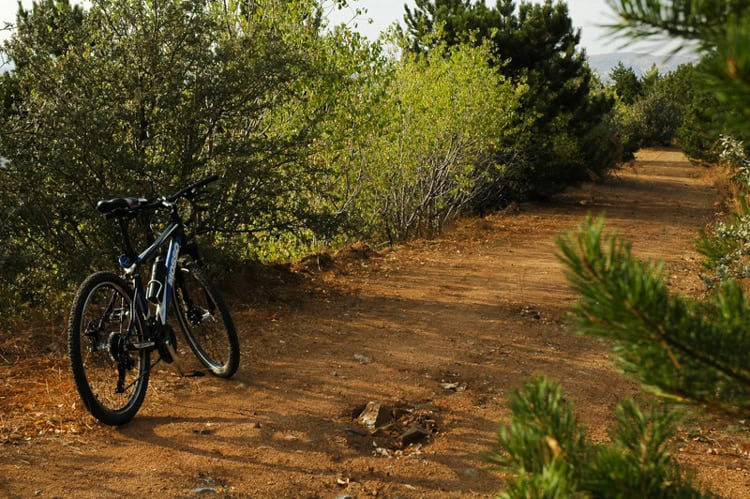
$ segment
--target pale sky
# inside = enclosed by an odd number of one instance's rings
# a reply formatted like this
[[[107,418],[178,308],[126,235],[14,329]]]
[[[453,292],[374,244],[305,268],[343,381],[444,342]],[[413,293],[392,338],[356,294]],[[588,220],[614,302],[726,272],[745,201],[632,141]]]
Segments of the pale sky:
[[[614,14],[603,0],[567,0],[569,13],[575,27],[581,28],[581,44],[589,55],[613,52],[618,52],[622,43],[614,42],[607,36],[606,31],[597,25],[613,23]],[[394,21],[402,22],[404,14],[404,3],[412,7],[416,3],[412,0],[360,0],[342,11],[332,11],[329,17],[333,22],[350,22],[354,16],[357,7],[366,9],[367,13],[356,20],[358,30],[373,39]],[[494,0],[486,0],[487,5],[494,5]],[[543,3],[543,0],[531,0],[535,3]],[[371,19],[372,23],[367,22]]]
[[[613,15],[604,0],[568,0],[569,13],[574,25],[582,30],[581,45],[589,55],[622,51],[632,51],[665,53],[669,50],[663,43],[622,47],[623,42],[613,41],[599,25],[613,22]],[[333,8],[328,9],[331,22],[337,24],[343,22],[355,24],[360,32],[372,39],[377,38],[378,34],[395,21],[403,22],[404,4],[414,5],[414,0],[360,0],[350,2],[351,6],[341,12]],[[0,0],[0,29],[7,23],[14,23],[18,0]],[[368,12],[355,20],[355,8],[363,8]],[[0,30],[0,40],[7,38],[8,32]],[[26,7],[32,4],[31,0],[21,0]],[[489,4],[494,4],[494,0],[487,0]],[[540,4],[543,0],[532,0]],[[72,0],[78,4],[82,0]]]

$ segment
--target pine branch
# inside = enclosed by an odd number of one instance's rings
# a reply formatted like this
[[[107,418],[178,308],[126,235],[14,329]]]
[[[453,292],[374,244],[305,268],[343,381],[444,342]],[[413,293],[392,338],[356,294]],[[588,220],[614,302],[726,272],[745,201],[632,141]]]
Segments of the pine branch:
[[[641,0],[607,0],[608,5],[620,16],[621,22],[608,26],[612,31],[623,33],[632,38],[647,38],[659,34],[666,37],[698,40],[709,46],[713,45],[725,34],[728,21],[735,17],[740,17],[747,12],[748,6],[744,1],[736,2],[724,0],[701,1],[691,0],[672,0],[668,1],[650,0],[645,2]]]
[[[565,399],[561,386],[542,377],[538,377],[526,383],[511,395],[508,403],[512,413],[510,424],[503,426],[498,435],[499,450],[486,455],[487,460],[514,474],[501,497],[512,498],[547,497],[640,497],[691,498],[704,497],[681,474],[670,453],[670,442],[679,416],[671,408],[654,406],[645,411],[632,400],[626,400],[616,407],[617,424],[612,434],[610,444],[598,445],[586,441],[584,431],[575,418],[572,404]]]
[[[614,348],[621,365],[645,383],[656,387],[664,393],[719,407],[748,409],[747,397],[750,386],[750,334],[750,316],[747,299],[738,284],[732,281],[726,283],[703,303],[669,292],[663,278],[661,265],[641,262],[632,255],[630,246],[615,236],[603,234],[603,220],[594,221],[589,216],[578,230],[557,240],[561,251],[558,256],[567,267],[566,274],[571,285],[581,296],[571,313],[580,333],[614,339]]]

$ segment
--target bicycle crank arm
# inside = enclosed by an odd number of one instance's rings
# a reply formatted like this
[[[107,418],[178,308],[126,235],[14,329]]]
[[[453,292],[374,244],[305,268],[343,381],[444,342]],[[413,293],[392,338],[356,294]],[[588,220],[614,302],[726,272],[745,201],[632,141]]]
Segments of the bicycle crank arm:
[[[172,361],[170,362],[177,372],[180,377],[184,377],[186,376],[181,364],[182,364],[182,360],[179,356],[171,343],[165,341],[165,347],[169,353],[171,357]]]

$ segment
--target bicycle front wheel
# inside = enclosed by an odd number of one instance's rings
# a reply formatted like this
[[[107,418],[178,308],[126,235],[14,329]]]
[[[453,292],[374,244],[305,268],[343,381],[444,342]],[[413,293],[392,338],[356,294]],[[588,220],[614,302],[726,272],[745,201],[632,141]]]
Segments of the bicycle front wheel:
[[[100,272],[91,275],[80,286],[75,297],[69,318],[68,339],[68,348],[75,385],[84,404],[94,417],[107,425],[122,425],[132,420],[142,404],[147,390],[149,374],[149,350],[137,349],[133,345],[145,341],[140,321],[132,315],[132,292],[128,283],[113,273]]]
[[[173,293],[173,300],[180,326],[189,345],[199,361],[215,375],[224,378],[229,378],[238,370],[240,353],[238,337],[231,316],[222,296],[205,274],[195,263],[177,268],[179,273]]]

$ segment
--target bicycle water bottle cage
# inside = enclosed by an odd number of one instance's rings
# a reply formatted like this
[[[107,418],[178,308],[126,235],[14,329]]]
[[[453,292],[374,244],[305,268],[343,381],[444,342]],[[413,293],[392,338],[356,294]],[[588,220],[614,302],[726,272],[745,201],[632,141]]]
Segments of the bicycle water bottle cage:
[[[103,214],[106,218],[127,216],[132,213],[132,211],[140,207],[148,202],[147,199],[135,197],[124,197],[120,198],[115,198],[107,200],[102,200],[98,202],[96,207],[99,212]]]

